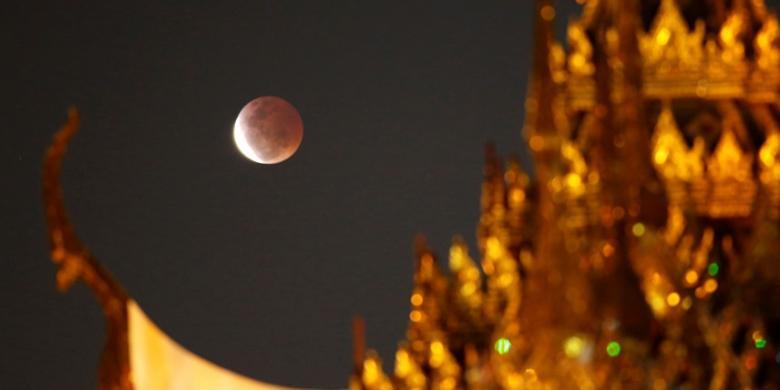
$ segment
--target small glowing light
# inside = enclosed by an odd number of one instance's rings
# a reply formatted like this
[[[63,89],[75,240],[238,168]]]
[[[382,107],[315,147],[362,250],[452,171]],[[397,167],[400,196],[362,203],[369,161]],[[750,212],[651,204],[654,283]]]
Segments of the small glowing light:
[[[698,273],[694,270],[690,270],[686,272],[685,277],[685,281],[689,286],[694,284],[698,281],[699,277]]]
[[[673,292],[667,295],[666,301],[669,306],[676,306],[680,303],[681,299],[679,294],[675,292]]]
[[[537,135],[532,135],[529,140],[529,144],[530,148],[534,151],[539,151],[543,148],[544,144],[544,140],[541,136]]]
[[[413,310],[410,314],[410,320],[414,322],[419,322],[422,318],[422,313],[418,310]]]
[[[713,277],[717,275],[719,271],[719,267],[718,263],[714,262],[708,265],[707,270],[708,274]]]
[[[571,358],[575,358],[580,356],[583,351],[585,345],[583,340],[579,337],[573,336],[566,339],[564,343],[564,351],[567,356]]]
[[[427,253],[421,257],[421,262],[426,263],[432,263],[434,260],[431,254]]]
[[[762,349],[767,345],[767,341],[765,338],[761,337],[757,339],[756,339],[754,343],[756,348],[758,349]]]
[[[521,374],[520,373],[516,373],[510,372],[507,376],[506,381],[507,387],[510,388],[522,388],[524,381]]]
[[[708,279],[705,283],[703,287],[707,293],[711,293],[715,291],[717,289],[718,285],[717,281],[713,279]]]
[[[639,237],[643,236],[646,230],[644,224],[639,222],[634,224],[632,228],[632,232],[634,236]]]
[[[575,174],[569,174],[565,176],[566,185],[569,187],[574,188],[578,188],[582,186],[582,180],[580,176]]]
[[[373,383],[378,381],[379,377],[379,371],[380,369],[376,361],[371,359],[366,359],[364,363],[364,368],[363,366],[364,371],[363,376],[365,381],[369,383]]]
[[[435,354],[439,354],[444,353],[444,345],[439,341],[435,341],[431,343],[431,352]]]
[[[495,349],[500,355],[504,355],[508,353],[511,347],[511,342],[506,338],[501,338],[496,341],[495,345]]]
[[[659,165],[664,163],[668,157],[669,156],[669,152],[668,151],[664,149],[659,149],[661,150],[656,151],[654,155],[654,162]]]
[[[472,295],[476,290],[476,284],[472,282],[469,282],[464,284],[461,288],[461,294],[468,296],[468,295]]]
[[[550,22],[554,18],[556,13],[554,8],[550,5],[547,5],[543,6],[540,12],[541,17],[545,20]]]
[[[683,299],[682,303],[682,307],[686,310],[687,310],[691,307],[693,302],[691,298],[692,297],[687,296]]]
[[[518,204],[524,201],[526,196],[525,192],[519,189],[514,189],[516,190],[511,191],[510,199],[513,204]]]
[[[422,304],[423,302],[423,297],[421,294],[417,293],[416,293],[412,295],[410,300],[411,302],[414,306],[418,306]]]
[[[614,254],[615,250],[615,249],[610,243],[606,243],[602,248],[602,253],[604,257],[610,257]]]
[[[665,301],[663,297],[663,296],[653,293],[650,299],[649,300],[650,305],[654,311],[658,312],[660,314],[664,314],[666,311]]]
[[[707,294],[704,288],[700,286],[695,289],[695,296],[700,299],[706,298]]]
[[[755,355],[750,355],[745,358],[744,363],[745,367],[749,370],[753,370],[756,366],[757,364],[757,360]]]
[[[616,341],[610,341],[607,346],[606,348],[607,354],[611,357],[616,357],[620,355],[621,351],[621,345]]]
[[[658,45],[662,46],[667,44],[669,41],[671,37],[671,32],[666,28],[662,28],[658,33],[656,37],[656,41]]]

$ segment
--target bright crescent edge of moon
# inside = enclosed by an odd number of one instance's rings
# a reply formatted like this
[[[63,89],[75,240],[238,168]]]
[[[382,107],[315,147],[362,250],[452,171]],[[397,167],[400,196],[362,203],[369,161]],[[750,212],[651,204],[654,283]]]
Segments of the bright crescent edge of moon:
[[[233,128],[233,138],[236,145],[240,152],[247,158],[257,163],[268,164],[268,163],[259,158],[247,141],[244,130],[240,123],[240,117],[236,121]]]

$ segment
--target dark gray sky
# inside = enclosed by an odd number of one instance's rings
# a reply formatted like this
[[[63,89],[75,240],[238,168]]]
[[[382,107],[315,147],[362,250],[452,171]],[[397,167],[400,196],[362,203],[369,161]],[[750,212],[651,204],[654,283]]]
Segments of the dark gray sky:
[[[317,1],[153,2],[57,1],[31,2],[5,1],[0,18],[2,135],[0,159],[1,196],[0,351],[0,382],[21,389],[93,389],[104,327],[100,309],[82,284],[66,295],[56,293],[45,233],[39,181],[43,151],[72,103],[82,108],[83,126],[65,158],[63,184],[71,217],[84,241],[161,328],[189,349],[221,365],[261,380],[296,386],[338,387],[346,384],[351,367],[350,319],[357,313],[366,316],[368,346],[378,349],[390,369],[395,347],[405,332],[412,275],[412,241],[415,234],[424,232],[438,252],[445,255],[453,234],[462,233],[472,242],[478,215],[483,142],[494,139],[503,155],[515,153],[528,160],[521,143],[522,105],[530,62],[532,2],[528,0],[463,2]],[[231,126],[240,108],[262,94],[282,96],[299,108],[305,127],[304,142],[294,158],[278,166],[259,166],[241,157],[232,143]],[[573,0],[560,0],[559,16],[566,20],[577,8]]]

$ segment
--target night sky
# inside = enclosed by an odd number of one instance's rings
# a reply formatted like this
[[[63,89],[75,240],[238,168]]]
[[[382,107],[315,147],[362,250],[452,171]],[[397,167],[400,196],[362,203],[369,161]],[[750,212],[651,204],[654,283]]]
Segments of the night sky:
[[[472,244],[478,216],[484,141],[493,140],[503,155],[517,154],[528,167],[529,158],[521,142],[522,108],[531,58],[532,2],[527,0],[478,2],[281,1],[218,2],[157,1],[146,4],[94,1],[5,2],[0,17],[3,141],[0,146],[1,232],[0,318],[0,382],[18,389],[94,389],[99,353],[105,337],[101,310],[82,283],[63,296],[56,291],[45,231],[40,180],[42,156],[50,137],[65,119],[67,106],[78,105],[84,122],[64,159],[63,186],[71,218],[84,242],[164,331],[190,350],[218,364],[260,380],[292,386],[344,387],[351,371],[351,318],[358,313],[366,318],[368,346],[377,349],[391,370],[396,345],[406,330],[412,276],[414,235],[424,233],[438,253],[446,255],[453,234],[463,234]],[[284,97],[299,109],[305,126],[303,144],[293,159],[276,166],[257,165],[243,158],[232,143],[231,126],[243,104],[262,94]],[[558,15],[564,21],[578,9],[573,0],[560,0]]]

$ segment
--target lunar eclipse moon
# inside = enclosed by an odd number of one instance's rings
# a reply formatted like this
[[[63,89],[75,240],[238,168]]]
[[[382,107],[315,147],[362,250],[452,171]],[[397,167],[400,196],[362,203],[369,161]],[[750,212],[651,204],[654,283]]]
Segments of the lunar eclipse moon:
[[[247,158],[255,162],[263,164],[275,164],[285,161],[295,153],[301,144],[303,136],[303,122],[296,108],[284,99],[273,96],[265,96],[256,98],[245,105],[240,112],[235,122],[233,130],[234,142],[241,153]]]

